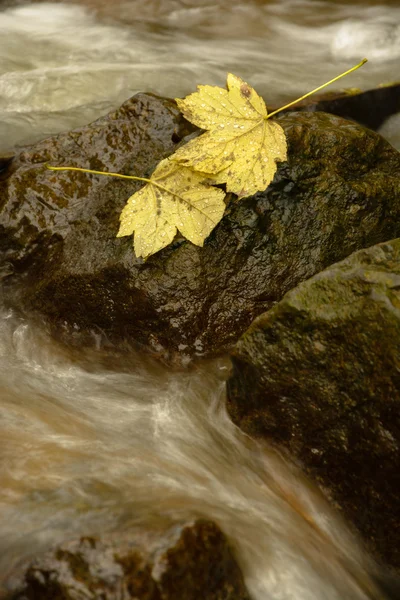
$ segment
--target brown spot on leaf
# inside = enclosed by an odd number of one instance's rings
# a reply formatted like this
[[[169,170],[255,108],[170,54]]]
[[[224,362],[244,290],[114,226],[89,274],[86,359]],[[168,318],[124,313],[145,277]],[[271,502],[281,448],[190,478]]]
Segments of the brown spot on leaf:
[[[240,91],[241,95],[245,98],[249,98],[251,95],[252,91],[250,87],[247,84],[243,83],[240,87]]]

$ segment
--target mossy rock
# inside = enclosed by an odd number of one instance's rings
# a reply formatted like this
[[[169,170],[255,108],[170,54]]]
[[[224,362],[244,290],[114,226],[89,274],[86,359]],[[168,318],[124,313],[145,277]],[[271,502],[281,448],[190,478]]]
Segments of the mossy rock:
[[[265,438],[290,452],[321,485],[363,537],[370,550],[386,564],[400,568],[400,238],[356,253],[305,282],[290,292],[270,311],[257,318],[238,343],[232,354],[233,372],[228,382],[228,410],[234,422],[250,435]]]

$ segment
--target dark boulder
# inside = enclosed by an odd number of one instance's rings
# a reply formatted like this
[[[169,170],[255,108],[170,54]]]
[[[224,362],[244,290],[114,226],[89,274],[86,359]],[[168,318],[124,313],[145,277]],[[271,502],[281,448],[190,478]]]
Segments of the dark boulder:
[[[313,96],[286,110],[289,111],[322,111],[355,121],[374,130],[378,130],[389,117],[400,112],[400,83],[392,83],[394,84],[383,85],[366,91],[362,91],[358,89],[350,89],[343,92],[329,92]]]
[[[209,521],[200,520],[181,526],[176,526],[161,535],[147,530],[105,539],[88,537],[62,545],[24,566],[9,582],[7,591],[2,597],[8,600],[74,600],[78,597],[93,600],[249,600],[241,572],[225,537],[216,525]]]
[[[364,538],[370,550],[387,564],[400,568],[400,239],[356,253],[300,285],[285,296],[273,309],[257,318],[233,350],[233,372],[228,383],[228,410],[234,422],[249,434],[267,439],[288,450],[322,486]]]
[[[280,164],[277,175],[266,191],[236,203],[232,198],[223,219],[200,249],[178,236],[170,246],[145,261],[134,257],[131,238],[116,239],[119,213],[128,197],[139,188],[135,182],[70,172],[51,172],[45,168],[45,162],[141,175],[148,173],[164,155],[170,154],[187,130],[173,102],[139,94],[112,114],[78,130],[47,139],[17,156],[0,176],[0,265],[6,298],[46,317],[56,333],[72,344],[91,343],[100,336],[120,346],[123,340],[134,341],[170,360],[181,360],[194,354],[213,355],[233,345],[257,315],[266,310],[296,284],[360,248],[400,236],[400,155],[377,134],[353,123],[322,113],[292,113],[279,118],[289,141],[288,162]],[[19,286],[18,299],[13,299]]]

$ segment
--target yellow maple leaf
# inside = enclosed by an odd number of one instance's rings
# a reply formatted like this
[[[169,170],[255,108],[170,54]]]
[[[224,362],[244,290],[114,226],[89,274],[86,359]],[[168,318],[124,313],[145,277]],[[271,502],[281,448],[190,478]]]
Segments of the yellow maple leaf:
[[[286,137],[280,125],[268,120],[273,115],[295,104],[359,68],[368,61],[364,58],[360,63],[322,85],[268,115],[264,100],[245,82],[233,74],[228,74],[227,89],[207,85],[198,87],[199,91],[192,94],[183,100],[177,99],[179,107],[186,118],[208,132],[184,145],[171,157],[160,162],[149,180],[141,177],[68,166],[46,166],[53,171],[73,171],[140,181],[148,184],[129,198],[120,216],[121,222],[117,237],[134,234],[134,247],[136,256],[146,258],[171,243],[178,229],[192,243],[201,246],[214,227],[222,218],[225,209],[224,192],[208,184],[225,183],[227,189],[241,198],[264,190],[272,180],[277,169],[276,162],[286,160]]]
[[[146,185],[130,197],[120,215],[120,227],[117,237],[134,234],[134,248],[136,256],[145,258],[155,253],[171,243],[177,231],[193,243],[199,246],[203,246],[204,241],[222,217],[225,209],[224,199],[225,195],[222,190],[203,184],[204,175],[196,173],[173,162],[168,159],[163,159],[159,164]]]
[[[198,91],[181,100],[177,99],[178,107],[187,119],[207,132],[183,146],[174,154],[173,159],[181,164],[211,175],[210,180],[214,183],[226,183],[227,191],[233,192],[239,197],[249,196],[259,191],[265,190],[274,177],[277,168],[276,161],[285,161],[287,154],[286,138],[282,127],[277,123],[268,120],[267,108],[263,99],[246,83],[240,78],[232,74],[227,75],[227,89],[206,85],[198,86]]]

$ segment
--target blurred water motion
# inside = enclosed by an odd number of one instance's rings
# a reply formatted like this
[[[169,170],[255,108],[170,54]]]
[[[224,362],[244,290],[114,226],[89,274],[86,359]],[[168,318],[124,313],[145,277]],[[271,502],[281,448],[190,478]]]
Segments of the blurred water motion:
[[[0,150],[6,150],[17,144],[27,143],[87,123],[110,110],[138,91],[149,91],[165,96],[182,96],[195,90],[197,83],[224,85],[227,71],[240,75],[261,93],[271,105],[295,98],[348,68],[365,56],[371,60],[362,69],[336,84],[337,88],[350,87],[370,88],[397,79],[400,45],[400,6],[367,5],[361,9],[358,5],[310,0],[291,0],[263,3],[220,0],[216,2],[165,0],[146,2],[139,0],[117,3],[89,1],[89,6],[42,3],[13,7],[0,12]]]
[[[338,517],[299,471],[268,447],[251,441],[231,424],[224,410],[224,383],[230,365],[227,359],[208,361],[178,374],[134,353],[121,369],[104,368],[104,356],[82,361],[56,346],[44,331],[3,309],[0,314],[0,582],[17,562],[57,542],[84,533],[103,532],[164,519],[176,520],[200,514],[214,519],[230,537],[254,600],[360,600],[375,597],[367,574],[370,563]],[[195,89],[197,82],[223,85],[228,70],[248,80],[272,104],[296,97],[351,66],[366,54],[371,62],[341,85],[367,89],[396,77],[395,68],[400,54],[399,7],[369,3],[360,10],[359,4],[295,0],[275,2],[135,0],[119,3],[89,2],[85,6],[46,3],[16,6],[0,12],[0,143],[3,150],[87,123],[140,90],[170,96],[181,96]],[[399,118],[394,116],[384,127],[389,140],[399,140]]]

